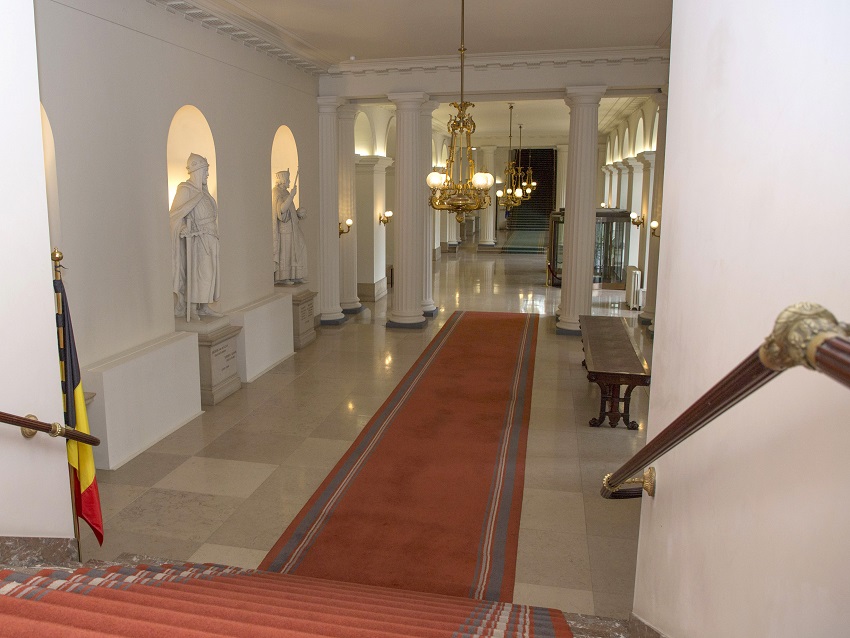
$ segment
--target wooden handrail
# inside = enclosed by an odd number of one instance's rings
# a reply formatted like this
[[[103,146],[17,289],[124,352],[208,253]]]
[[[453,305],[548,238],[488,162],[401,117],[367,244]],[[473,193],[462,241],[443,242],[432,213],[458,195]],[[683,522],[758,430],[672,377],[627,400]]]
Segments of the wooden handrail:
[[[0,412],[0,422],[21,427],[25,433],[27,430],[34,431],[38,431],[46,433],[53,437],[59,436],[79,442],[94,446],[100,445],[100,439],[95,437],[57,423],[50,424],[26,417],[21,417],[10,413]]]
[[[821,372],[850,388],[850,327],[837,321],[834,316],[822,307],[812,303],[800,303],[789,307],[778,316],[772,333],[759,348],[694,403],[616,471],[604,477],[601,495],[609,499],[639,498],[644,489],[653,494],[654,485],[647,473],[641,478],[631,478],[724,412],[790,367],[801,365]],[[639,482],[640,487],[622,487]]]

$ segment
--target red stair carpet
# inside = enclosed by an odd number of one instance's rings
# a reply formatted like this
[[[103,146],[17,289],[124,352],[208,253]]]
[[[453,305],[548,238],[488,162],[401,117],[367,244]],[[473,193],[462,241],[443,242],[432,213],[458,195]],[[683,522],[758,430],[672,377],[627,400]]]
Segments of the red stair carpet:
[[[573,636],[561,611],[374,587],[214,565],[159,563],[133,566],[114,566],[103,569],[85,567],[72,571],[45,569],[34,576],[0,569],[0,636],[33,637],[143,636],[153,638],[187,638],[214,635],[254,637],[300,637],[317,636],[351,638],[482,636],[528,638]]]
[[[512,600],[538,317],[529,314],[455,312],[261,563],[260,569],[326,579],[487,600],[506,601]]]

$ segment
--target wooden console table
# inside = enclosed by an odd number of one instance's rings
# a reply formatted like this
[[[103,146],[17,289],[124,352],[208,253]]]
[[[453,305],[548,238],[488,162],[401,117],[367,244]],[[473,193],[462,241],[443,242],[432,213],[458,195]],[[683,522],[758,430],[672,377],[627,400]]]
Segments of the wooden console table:
[[[628,428],[634,430],[638,428],[638,422],[630,420],[629,413],[630,397],[635,386],[650,386],[650,369],[645,359],[632,338],[624,318],[620,317],[596,316],[583,315],[579,317],[585,358],[583,364],[587,369],[589,381],[598,383],[601,390],[601,395],[599,415],[588,422],[591,427],[599,427],[608,418],[610,427],[616,427],[621,417]],[[621,394],[621,386],[626,386],[625,394]]]

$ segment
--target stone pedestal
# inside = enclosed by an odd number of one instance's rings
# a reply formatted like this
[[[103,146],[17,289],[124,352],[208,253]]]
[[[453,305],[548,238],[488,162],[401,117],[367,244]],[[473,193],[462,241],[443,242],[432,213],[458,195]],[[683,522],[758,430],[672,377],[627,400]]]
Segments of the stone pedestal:
[[[314,300],[318,293],[307,289],[293,293],[292,302],[293,324],[293,336],[294,346],[297,351],[301,349],[316,339],[315,324],[314,313],[315,315]]]
[[[217,404],[242,387],[238,371],[237,337],[243,328],[230,325],[230,318],[226,316],[216,318],[206,317],[188,322],[181,318],[175,320],[177,331],[197,332],[198,338],[201,404],[210,406]]]

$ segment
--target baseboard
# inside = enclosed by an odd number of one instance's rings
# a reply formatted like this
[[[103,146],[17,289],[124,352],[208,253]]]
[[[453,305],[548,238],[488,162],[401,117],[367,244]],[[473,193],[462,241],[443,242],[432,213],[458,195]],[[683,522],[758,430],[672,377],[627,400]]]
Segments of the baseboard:
[[[667,635],[662,633],[641,619],[632,612],[629,619],[629,634],[630,638],[669,638]]]
[[[3,536],[0,540],[0,565],[9,566],[29,566],[46,565],[59,566],[75,564],[79,562],[78,546],[75,538],[16,537]]]

